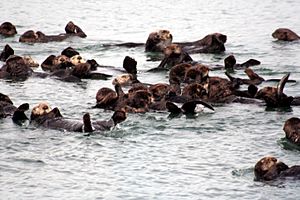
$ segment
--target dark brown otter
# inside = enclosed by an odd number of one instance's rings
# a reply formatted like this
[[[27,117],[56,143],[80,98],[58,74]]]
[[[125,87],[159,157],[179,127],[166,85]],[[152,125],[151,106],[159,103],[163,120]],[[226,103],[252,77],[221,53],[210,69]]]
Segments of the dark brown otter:
[[[5,22],[1,24],[0,27],[0,35],[2,35],[8,37],[15,36],[13,35],[17,34],[17,32],[16,28],[12,23],[8,22]]]
[[[5,66],[4,64],[0,70],[0,78],[10,79],[17,80],[25,80],[33,74],[33,70],[27,65],[22,57],[18,56],[10,56],[6,61]]]
[[[224,44],[225,44],[227,40],[227,36],[220,33],[212,33],[214,34],[210,34],[199,40],[192,42],[185,42],[175,43],[182,47],[184,51],[191,54],[198,53],[221,53],[225,51],[225,47]]]
[[[300,167],[299,165],[291,166],[293,167],[288,167],[285,163],[281,162],[278,162],[276,158],[274,157],[269,156],[263,158],[257,162],[254,168],[254,173],[256,182],[257,181],[269,181],[274,180],[280,178],[285,178],[289,177],[297,179],[300,179]]]
[[[285,28],[278,28],[280,29],[276,29],[272,34],[273,38],[280,40],[287,41],[292,41],[299,40],[300,38],[296,33],[289,29]]]
[[[68,38],[73,36],[77,36],[83,38],[87,37],[86,36],[86,34],[76,25],[72,22],[70,22],[66,25],[65,29],[66,33],[57,35],[46,35],[40,31],[35,32],[32,30],[27,31],[19,37],[19,42],[32,43],[45,43],[55,41],[62,41]]]
[[[300,146],[300,119],[295,117],[293,117],[287,120],[286,121],[283,128],[284,131],[287,139],[288,140],[293,143]]]
[[[83,117],[83,122],[79,121],[71,120],[64,118],[61,114],[58,108],[51,109],[47,103],[41,103],[34,107],[32,111],[30,119],[32,124],[45,127],[45,128],[63,130],[73,132],[87,132],[102,131],[109,130],[117,124],[120,123],[126,119],[126,115],[125,111],[121,110],[115,112],[110,120],[106,121],[99,121],[91,122],[89,113],[86,113]]]

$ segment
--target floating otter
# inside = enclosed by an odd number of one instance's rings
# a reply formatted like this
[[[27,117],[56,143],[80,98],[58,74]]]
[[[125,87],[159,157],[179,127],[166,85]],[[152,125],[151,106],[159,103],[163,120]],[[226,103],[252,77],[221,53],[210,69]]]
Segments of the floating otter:
[[[288,178],[288,177],[296,179],[300,179],[300,167],[299,165],[291,166],[293,167],[288,167],[285,163],[281,162],[277,162],[279,161],[274,157],[269,156],[263,158],[257,162],[254,168],[255,180],[258,181],[269,181],[281,178]]]
[[[66,33],[65,34],[53,35],[46,35],[40,31],[35,32],[32,30],[27,31],[19,37],[19,42],[32,43],[45,43],[55,41],[62,41],[68,38],[73,36],[77,36],[83,38],[87,37],[86,36],[86,34],[76,25],[72,22],[71,21],[66,25],[65,29]]]
[[[30,118],[32,124],[45,127],[45,128],[63,130],[73,132],[85,132],[104,131],[109,130],[113,127],[119,123],[123,122],[126,118],[126,114],[123,110],[115,111],[113,115],[110,120],[106,121],[97,121],[91,122],[89,113],[86,113],[83,117],[83,122],[79,121],[69,120],[63,117],[60,112],[58,108],[51,109],[49,105],[45,103],[41,103],[33,108]]]
[[[295,144],[299,146],[300,146],[300,119],[295,117],[293,117],[285,121],[283,130],[284,130],[286,137],[286,139]]]
[[[285,28],[278,28],[280,29],[276,29],[272,34],[273,38],[284,41],[292,41],[299,40],[300,38],[297,34],[289,29]]]
[[[8,37],[15,36],[13,35],[17,34],[17,32],[16,28],[12,23],[8,22],[5,22],[1,24],[0,27],[0,35],[2,35]]]
[[[210,34],[199,40],[192,42],[184,42],[174,43],[180,45],[183,49],[185,51],[188,53],[192,54],[197,53],[221,53],[225,51],[225,44],[227,40],[227,36],[220,33],[212,33],[214,34]]]
[[[143,43],[138,43],[130,42],[118,44],[104,45],[107,46],[120,46],[132,48],[133,47],[141,46],[145,45],[145,51],[148,52],[163,52],[166,47],[170,45],[175,44],[179,45],[185,51],[188,53],[192,54],[197,53],[221,53],[225,51],[225,47],[224,44],[226,43],[227,37],[227,36],[220,33],[216,33],[210,34],[199,40],[191,42],[178,42],[172,43],[173,36],[172,35],[169,30],[158,30],[158,31],[150,33],[145,44]]]

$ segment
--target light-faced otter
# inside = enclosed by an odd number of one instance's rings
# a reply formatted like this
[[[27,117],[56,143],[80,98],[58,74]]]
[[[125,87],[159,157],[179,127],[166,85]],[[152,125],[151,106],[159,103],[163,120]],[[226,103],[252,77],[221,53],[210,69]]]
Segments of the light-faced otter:
[[[16,27],[11,23],[9,22],[5,22],[1,24],[0,27],[0,35],[2,35],[6,37],[10,37],[16,35],[14,34],[18,34],[17,33]]]
[[[86,61],[82,56],[78,55],[75,55],[71,57],[70,60],[72,64],[76,66],[76,65],[86,63]]]
[[[289,119],[284,123],[283,131],[284,130],[287,140],[288,140],[293,143],[300,146],[300,119],[295,117],[293,117]]]
[[[87,37],[86,36],[86,34],[76,25],[72,22],[69,22],[66,26],[65,30],[66,32],[67,33],[56,35],[46,35],[40,31],[35,32],[32,30],[27,31],[19,37],[19,42],[32,43],[45,43],[55,41],[62,41],[68,38],[73,36],[77,36],[83,38]]]
[[[296,33],[289,29],[285,28],[279,28],[275,30],[272,34],[273,38],[284,41],[292,41],[299,40],[300,38]]]
[[[32,109],[31,118],[30,116],[31,123],[38,126],[42,126],[46,128],[53,129],[63,130],[73,132],[87,132],[102,131],[109,130],[113,127],[119,123],[123,122],[126,118],[126,114],[124,110],[115,111],[113,115],[110,120],[106,121],[97,121],[91,122],[89,113],[86,113],[83,117],[83,121],[79,121],[71,120],[64,118],[61,114],[58,108],[51,109],[47,103],[41,103]]]
[[[0,55],[0,61],[6,62],[5,61],[7,60],[9,56],[14,55],[14,50],[7,44],[6,44],[3,50]]]
[[[281,162],[278,161],[275,157],[269,156],[263,158],[257,162],[254,168],[254,173],[256,182],[257,181],[269,181],[274,180],[280,178],[288,178],[288,177],[296,179],[300,179],[300,167],[299,165],[291,166],[293,167],[288,167],[285,163]]]

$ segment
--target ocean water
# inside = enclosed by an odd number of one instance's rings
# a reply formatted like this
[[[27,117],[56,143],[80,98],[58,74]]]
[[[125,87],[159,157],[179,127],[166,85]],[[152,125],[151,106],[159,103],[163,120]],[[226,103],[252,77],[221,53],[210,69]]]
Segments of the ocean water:
[[[79,133],[65,132],[27,126],[20,127],[13,124],[10,119],[0,119],[0,199],[189,199],[299,199],[300,181],[289,180],[264,183],[254,181],[253,168],[256,162],[263,156],[272,155],[289,165],[300,164],[299,151],[285,146],[283,127],[284,121],[293,116],[299,116],[300,107],[293,107],[288,110],[273,109],[268,111],[264,106],[234,103],[217,106],[214,112],[207,110],[194,116],[183,116],[171,119],[166,112],[158,112],[142,114],[129,114],[127,120],[111,131],[89,136]],[[240,64],[252,57],[261,61],[261,65],[252,68],[264,78],[280,78],[288,72],[297,83],[286,84],[285,93],[295,96],[300,96],[300,42],[279,42],[274,40],[271,35],[274,30],[280,27],[287,27],[300,34],[300,1],[294,0],[285,1],[273,0],[226,1],[216,0],[210,1],[198,0],[164,1],[124,0],[104,1],[86,0],[44,1],[30,0],[16,1],[0,0],[0,22],[9,21],[16,25],[18,34],[11,38],[0,38],[0,48],[9,43],[17,55],[30,55],[41,64],[50,54],[57,55],[68,46],[76,48],[85,59],[96,59],[99,64],[113,66],[121,68],[124,57],[128,55],[136,59],[138,63],[138,76],[141,81],[149,83],[168,82],[167,73],[149,73],[145,71],[158,65],[160,61],[149,61],[149,57],[142,47],[132,48],[108,47],[104,44],[123,42],[145,42],[150,32],[160,29],[169,29],[173,35],[174,41],[191,41],[200,39],[210,33],[219,32],[227,35],[226,52],[218,55],[210,54],[192,54],[192,59],[208,64],[223,64],[224,58],[233,53]],[[80,120],[85,112],[89,112],[94,120],[109,119],[113,112],[90,108],[96,103],[95,97],[98,89],[102,87],[112,87],[112,79],[104,81],[85,80],[81,83],[67,83],[51,79],[30,78],[23,82],[13,82],[0,79],[0,92],[10,96],[16,106],[27,101],[32,107],[41,101],[48,101],[52,107],[59,107],[63,115],[69,119]],[[65,25],[70,20],[77,24],[84,30],[88,37],[84,39],[72,38],[62,42],[54,42],[43,44],[23,44],[18,42],[19,35],[30,29],[39,30],[47,34],[63,33]],[[115,76],[121,72],[106,69],[98,70]],[[225,76],[223,71],[212,71],[212,75]],[[237,71],[235,76],[245,77],[244,71]],[[264,83],[261,87],[273,83]],[[42,71],[39,67],[36,71]]]

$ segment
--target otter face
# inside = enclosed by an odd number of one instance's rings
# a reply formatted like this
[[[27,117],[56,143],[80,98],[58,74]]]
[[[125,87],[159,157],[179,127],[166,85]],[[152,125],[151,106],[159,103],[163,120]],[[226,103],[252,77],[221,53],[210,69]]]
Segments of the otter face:
[[[284,127],[283,129],[286,135],[286,138],[292,142],[296,144],[300,145],[300,119],[295,117],[292,117],[285,122]]]
[[[194,66],[186,71],[184,81],[188,83],[192,82],[196,82],[201,83],[207,79],[208,78],[209,68],[207,66],[200,64],[196,64],[198,65]]]
[[[41,116],[50,112],[52,111],[50,110],[52,110],[47,102],[42,102],[40,103],[32,109],[32,111],[31,115],[34,116]]]
[[[300,37],[294,32],[289,29],[285,28],[280,28],[276,30],[272,33],[273,38],[280,40],[287,41],[292,41],[300,39]]]
[[[170,45],[166,47],[165,46],[164,52],[165,56],[170,56],[172,54],[177,54],[177,55],[181,54],[182,50],[180,46],[176,44],[172,44]]]
[[[163,49],[167,46],[172,44],[172,34],[170,34],[170,31],[166,30],[158,30],[160,31],[150,33],[146,42],[146,51],[159,52],[163,52]]]
[[[118,84],[122,86],[124,86],[132,84],[133,78],[134,80],[133,75],[129,74],[123,74],[118,76],[113,80],[112,84],[114,85]]]
[[[33,60],[31,56],[24,56],[23,58],[26,65],[27,65],[32,68],[36,68],[40,65],[39,64],[37,61]]]
[[[269,156],[263,158],[257,162],[254,169],[255,177],[258,181],[259,180],[263,179],[264,176],[272,167],[276,166],[277,162],[277,159],[275,157]]]
[[[56,57],[55,58],[53,61],[53,65],[56,66],[60,64],[70,62],[70,60],[67,56],[61,55]]]
[[[76,65],[84,63],[86,63],[86,60],[82,58],[83,57],[79,55],[75,55],[71,57],[70,60],[72,64],[76,66]]]
[[[75,33],[76,26],[75,25],[71,20],[70,22],[68,22],[65,28],[66,33],[68,34]]]
[[[152,94],[152,96],[153,96],[155,100],[160,100],[168,94],[170,90],[170,85],[161,83],[162,84],[156,84],[151,86],[149,89]]]

